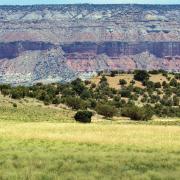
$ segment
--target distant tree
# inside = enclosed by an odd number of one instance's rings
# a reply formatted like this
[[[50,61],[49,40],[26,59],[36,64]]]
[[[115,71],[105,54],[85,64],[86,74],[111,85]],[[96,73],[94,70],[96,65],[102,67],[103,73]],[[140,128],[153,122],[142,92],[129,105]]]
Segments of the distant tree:
[[[132,80],[131,79],[130,84],[134,85],[136,83],[134,82],[136,81]]]
[[[150,77],[147,71],[143,70],[137,70],[133,73],[135,73],[134,76],[134,78],[135,80],[143,82],[143,81],[147,81],[149,78]]]
[[[155,84],[154,82],[154,87],[157,88],[161,88],[161,83],[160,82],[156,82]]]
[[[83,81],[81,79],[77,78],[77,79],[71,82],[72,89],[79,95],[81,95],[81,94],[86,88]]]
[[[133,106],[126,107],[122,109],[122,114],[123,116],[128,117],[132,120],[139,120],[146,121],[151,119],[153,115],[153,112],[143,107],[141,108],[133,105]]]
[[[15,103],[13,103],[13,107],[16,108],[17,108],[17,104]]]
[[[133,89],[133,93],[134,92],[137,94],[141,94],[142,95],[144,91],[142,88],[138,87],[134,87]]]
[[[174,78],[172,79],[171,80],[169,84],[171,86],[176,87],[178,84],[177,80]]]
[[[124,89],[120,90],[121,97],[125,97],[129,98],[131,95],[131,91],[127,89]]]
[[[107,82],[107,78],[103,75],[100,80],[100,83],[105,82]]]
[[[162,84],[163,87],[167,87],[167,82],[165,81],[163,81]]]
[[[92,89],[96,88],[96,84],[94,83],[92,83],[90,88]]]
[[[98,104],[96,108],[96,112],[101,115],[105,116],[106,118],[110,118],[114,116],[117,112],[116,108],[113,107],[113,106],[106,104]]]
[[[11,88],[10,95],[11,93],[11,98],[15,99],[19,99],[24,98],[26,93],[25,93],[24,89],[20,88],[13,88],[12,90]]]
[[[143,85],[147,87],[149,89],[153,89],[155,86],[153,81],[143,81]]]
[[[116,73],[117,74],[119,73],[116,71],[111,71],[110,75],[111,77],[115,77]]]
[[[180,102],[180,100],[178,96],[173,96],[173,105],[175,106],[179,106]]]
[[[176,80],[180,80],[180,73],[176,73],[175,76],[174,76]]]
[[[85,85],[90,85],[92,83],[90,82],[92,81],[86,80],[84,81]]]
[[[91,106],[89,107],[94,109],[96,107],[97,103],[95,99],[89,98],[91,99],[88,99],[90,105]]]
[[[127,83],[127,81],[123,79],[120,79],[119,82],[120,85],[126,85]]]
[[[88,89],[84,89],[81,94],[80,97],[83,99],[87,99],[91,97],[91,94],[89,90]]]
[[[159,74],[160,73],[159,70],[153,70],[148,72],[150,73],[148,74]]]
[[[55,105],[60,104],[61,100],[60,97],[55,97],[54,99],[53,97],[52,104],[57,104]]]
[[[68,97],[65,99],[65,103],[70,107],[73,109],[77,110],[80,109],[86,109],[87,107],[87,106],[86,102],[81,99],[78,97]]]

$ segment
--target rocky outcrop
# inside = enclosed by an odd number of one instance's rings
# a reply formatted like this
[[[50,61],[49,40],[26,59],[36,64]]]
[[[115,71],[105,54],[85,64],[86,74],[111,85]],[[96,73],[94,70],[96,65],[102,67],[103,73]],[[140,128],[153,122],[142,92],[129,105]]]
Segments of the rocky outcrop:
[[[34,83],[40,81],[46,82],[59,81],[69,81],[79,76],[86,78],[98,71],[103,70],[113,70],[115,69],[127,71],[137,69],[166,69],[164,70],[179,72],[180,68],[180,5],[93,5],[84,4],[80,5],[62,5],[22,6],[0,6],[0,83]]]
[[[66,63],[63,52],[60,48],[52,48],[52,49],[44,51],[39,50],[29,51],[24,52],[20,55],[14,59],[1,59],[0,62],[0,81],[1,83],[20,84],[30,84],[40,82],[46,83],[55,82],[68,82],[78,77],[76,72],[74,70],[70,69]]]

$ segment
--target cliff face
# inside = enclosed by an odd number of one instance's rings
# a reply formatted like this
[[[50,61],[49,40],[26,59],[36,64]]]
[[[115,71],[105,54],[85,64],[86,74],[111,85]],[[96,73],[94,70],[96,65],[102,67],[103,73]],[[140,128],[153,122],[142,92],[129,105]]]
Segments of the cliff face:
[[[100,70],[109,69],[107,70],[116,69],[126,70],[141,69],[162,69],[179,72],[180,68],[180,5],[173,6],[141,5],[86,5],[72,5],[16,6],[0,6],[0,81],[11,83],[31,83],[39,81],[52,81],[53,78],[59,81],[68,81],[80,75],[87,75]]]
[[[152,54],[158,58],[163,58],[167,56],[180,56],[180,42],[139,42],[135,43],[121,42],[112,41],[110,42],[95,43],[87,42],[80,42],[71,44],[67,44],[63,45],[62,46],[63,51],[67,54],[80,53],[86,53],[90,52],[98,55],[101,54],[105,54],[110,57],[118,57],[123,55],[128,56],[139,54],[144,52],[147,51],[151,54]]]

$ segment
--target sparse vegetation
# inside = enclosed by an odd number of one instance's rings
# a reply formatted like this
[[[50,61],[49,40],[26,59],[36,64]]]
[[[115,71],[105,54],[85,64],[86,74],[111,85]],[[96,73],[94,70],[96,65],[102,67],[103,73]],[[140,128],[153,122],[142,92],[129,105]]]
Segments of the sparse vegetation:
[[[127,74],[114,71],[108,75],[101,73],[101,76],[99,76],[99,83],[96,83],[89,80],[84,82],[80,79],[76,79],[70,83],[62,84],[56,83],[45,85],[39,83],[30,87],[16,86],[18,87],[12,87],[9,85],[0,85],[1,92],[4,96],[8,96],[14,99],[23,99],[26,97],[35,98],[38,100],[43,101],[46,106],[53,104],[57,106],[60,104],[64,104],[73,109],[74,110],[83,110],[90,109],[108,118],[116,115],[120,115],[123,109],[121,109],[129,104],[138,104],[143,107],[140,111],[141,113],[146,105],[150,106],[154,115],[158,116],[175,117],[180,117],[179,114],[180,108],[179,104],[180,90],[180,82],[177,74],[173,75],[163,71],[153,71],[149,72],[142,70],[136,70],[133,74],[131,73]],[[159,105],[161,110],[160,112],[164,109],[163,114],[159,112],[155,109],[155,105]],[[113,79],[117,79],[117,88],[113,87],[114,85]],[[170,82],[165,78],[171,77]],[[141,114],[137,110],[137,114]],[[140,119],[144,118],[137,118]]]

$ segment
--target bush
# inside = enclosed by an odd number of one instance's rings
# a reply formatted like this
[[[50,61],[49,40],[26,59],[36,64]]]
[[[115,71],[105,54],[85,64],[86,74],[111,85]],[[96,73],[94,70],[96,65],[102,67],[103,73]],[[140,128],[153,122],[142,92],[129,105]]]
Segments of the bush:
[[[92,83],[90,88],[92,89],[96,88],[96,84],[94,83]]]
[[[161,88],[161,83],[160,82],[156,82],[155,84],[154,82],[154,87],[157,88]]]
[[[75,114],[74,118],[75,120],[83,123],[90,123],[91,122],[91,118],[93,115],[94,114],[90,111],[79,111]]]
[[[143,70],[136,70],[134,75],[134,79],[138,81],[142,81],[140,82],[147,81],[149,79],[149,75],[147,71]]]
[[[56,105],[61,103],[61,101],[60,97],[56,97],[52,100],[52,104],[55,104]]]
[[[178,74],[175,74],[175,78],[176,80],[180,80],[180,73],[176,73]]]
[[[118,73],[118,71],[111,71],[110,75],[111,77],[115,77]]]
[[[17,104],[15,103],[13,103],[13,107],[17,108]]]
[[[131,91],[127,89],[124,89],[120,90],[121,97],[125,97],[129,98],[131,95]]]
[[[135,106],[128,106],[130,107],[126,107],[122,109],[122,116],[128,117],[132,120],[146,121],[151,119],[153,115],[152,111],[145,109],[147,108],[142,108]]]
[[[101,115],[105,116],[106,118],[110,118],[114,116],[117,112],[116,108],[110,105],[104,104],[98,104],[96,108],[96,112]]]
[[[172,79],[171,80],[169,84],[171,86],[176,87],[178,84],[177,80],[174,78]]]
[[[86,88],[83,81],[81,79],[77,78],[77,79],[71,82],[72,89],[79,95],[81,95],[81,94]]]
[[[120,85],[126,85],[127,83],[127,81],[123,79],[120,79],[119,82]]]
[[[69,97],[65,99],[66,104],[73,109],[77,110],[80,109],[86,109],[87,107],[87,106],[86,102],[77,97]]]

